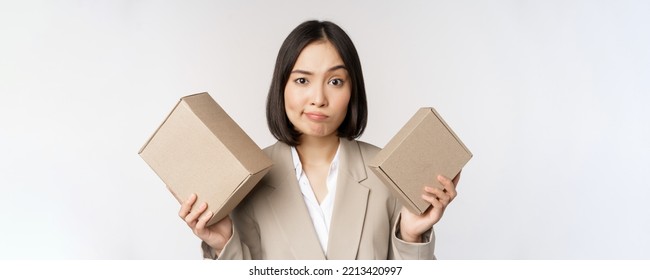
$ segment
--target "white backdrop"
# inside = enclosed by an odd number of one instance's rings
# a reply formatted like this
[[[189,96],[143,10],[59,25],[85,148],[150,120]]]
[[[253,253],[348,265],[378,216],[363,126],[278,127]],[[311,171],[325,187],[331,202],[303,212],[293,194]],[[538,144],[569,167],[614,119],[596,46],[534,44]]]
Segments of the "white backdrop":
[[[265,125],[264,104],[276,55],[282,41],[295,26],[307,19],[331,20],[342,26],[356,43],[363,64],[370,107],[369,126],[362,140],[383,146],[420,106],[435,106],[475,155],[463,171],[458,197],[437,226],[437,256],[441,259],[650,259],[650,231],[650,124],[650,3],[643,1],[468,1],[321,1],[87,1],[0,1],[0,227],[0,259],[200,259],[199,241],[177,216],[179,206],[157,176],[136,153],[182,95],[208,91],[262,148],[274,142]]]

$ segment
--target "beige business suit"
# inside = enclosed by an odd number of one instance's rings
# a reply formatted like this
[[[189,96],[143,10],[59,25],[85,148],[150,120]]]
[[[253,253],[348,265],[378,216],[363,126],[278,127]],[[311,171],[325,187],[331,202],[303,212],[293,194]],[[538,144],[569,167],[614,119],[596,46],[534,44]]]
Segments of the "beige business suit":
[[[289,145],[279,142],[263,150],[274,162],[272,169],[247,197],[231,214],[234,226],[233,235],[219,255],[219,259],[433,259],[435,242],[432,230],[424,235],[426,243],[407,243],[397,238],[395,233],[401,206],[379,179],[365,165],[380,149],[361,141],[351,141],[341,138],[340,163],[336,194],[326,256],[322,250],[316,233],[297,182]],[[205,258],[215,258],[213,250],[203,242],[202,246]]]

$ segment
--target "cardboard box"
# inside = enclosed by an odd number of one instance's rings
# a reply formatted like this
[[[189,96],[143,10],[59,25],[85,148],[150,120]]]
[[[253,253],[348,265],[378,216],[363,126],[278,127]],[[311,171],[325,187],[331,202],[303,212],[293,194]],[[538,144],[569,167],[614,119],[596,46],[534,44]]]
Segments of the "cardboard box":
[[[424,186],[444,187],[437,180],[437,175],[442,175],[452,179],[459,173],[462,168],[471,158],[472,154],[433,108],[421,108],[373,159],[368,163],[371,170],[392,190],[394,195],[413,213],[422,214],[431,204],[421,198]]]
[[[198,207],[203,202],[208,202],[208,211],[215,213],[207,225],[214,224],[230,213],[263,177],[270,169],[272,162],[252,140],[211,97],[208,92],[182,97],[170,114],[138,153],[163,181],[171,192],[179,202],[186,201],[193,192],[199,196],[194,208]]]

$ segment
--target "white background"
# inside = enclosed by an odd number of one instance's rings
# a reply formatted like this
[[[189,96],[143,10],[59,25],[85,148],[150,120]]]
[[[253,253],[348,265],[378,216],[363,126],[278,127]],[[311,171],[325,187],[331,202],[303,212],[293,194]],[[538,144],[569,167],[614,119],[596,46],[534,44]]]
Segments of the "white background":
[[[282,41],[295,26],[307,19],[331,20],[344,28],[355,42],[363,64],[370,109],[369,126],[361,139],[383,147],[420,106],[434,106],[475,155],[463,171],[458,196],[436,228],[439,259],[650,259],[650,108],[650,1],[462,1],[174,1],[1,1],[0,11],[0,259],[200,259],[199,241],[177,215],[179,206],[162,182],[136,153],[182,95],[208,91],[262,148],[274,142],[265,125],[264,104],[276,55]]]

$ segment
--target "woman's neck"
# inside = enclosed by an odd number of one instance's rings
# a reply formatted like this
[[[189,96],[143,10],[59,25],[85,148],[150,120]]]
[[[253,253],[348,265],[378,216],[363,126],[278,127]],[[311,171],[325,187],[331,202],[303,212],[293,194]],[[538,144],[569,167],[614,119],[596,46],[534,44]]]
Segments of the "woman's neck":
[[[303,165],[322,164],[330,164],[338,149],[339,143],[339,137],[333,134],[325,137],[318,137],[302,136],[300,140],[300,144],[296,147],[301,161]]]

